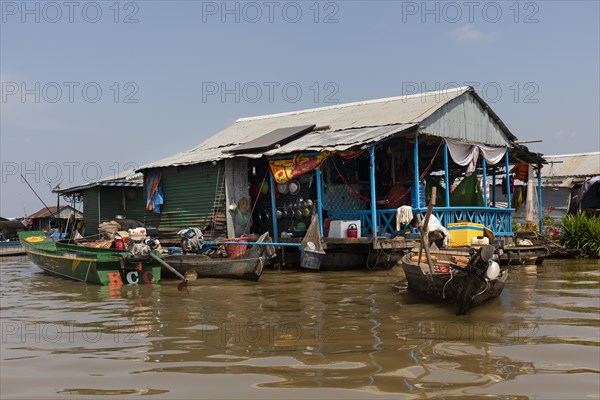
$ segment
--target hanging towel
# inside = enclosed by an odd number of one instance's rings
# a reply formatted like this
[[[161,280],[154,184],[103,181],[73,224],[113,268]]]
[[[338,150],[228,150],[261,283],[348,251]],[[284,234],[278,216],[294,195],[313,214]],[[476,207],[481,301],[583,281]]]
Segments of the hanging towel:
[[[156,170],[150,170],[146,175],[147,204],[146,208],[148,211],[152,211],[156,213],[161,213],[161,206],[164,202],[163,192],[162,187],[162,175],[160,171]]]
[[[398,208],[397,207],[396,218],[396,231],[400,231],[402,226],[407,224],[411,222],[413,218],[412,208],[409,206],[402,206]]]

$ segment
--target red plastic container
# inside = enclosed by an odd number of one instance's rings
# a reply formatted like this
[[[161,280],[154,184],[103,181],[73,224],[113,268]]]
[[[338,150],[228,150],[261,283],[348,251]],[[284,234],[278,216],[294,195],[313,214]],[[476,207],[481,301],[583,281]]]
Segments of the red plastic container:
[[[347,229],[347,233],[346,234],[347,238],[357,238],[358,236],[357,224],[350,224]]]
[[[234,258],[239,256],[246,252],[247,248],[247,244],[225,244],[224,246],[227,253],[227,258]],[[226,239],[226,242],[246,242],[248,238],[234,238]]]

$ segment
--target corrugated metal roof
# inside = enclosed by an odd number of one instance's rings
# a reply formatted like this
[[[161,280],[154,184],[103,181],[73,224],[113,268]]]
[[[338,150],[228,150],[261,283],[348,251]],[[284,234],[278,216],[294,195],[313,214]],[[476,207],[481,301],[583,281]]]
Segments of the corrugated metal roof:
[[[600,175],[600,152],[594,152],[592,153],[571,154],[561,155],[550,155],[544,156],[548,163],[542,170],[542,175],[544,178],[551,177],[586,177]]]
[[[263,153],[267,156],[271,156],[279,154],[287,154],[302,151],[343,151],[357,145],[377,142],[395,134],[417,126],[417,124],[402,124],[378,127],[349,129],[340,131],[316,131],[305,135],[301,138],[279,148]]]
[[[549,186],[570,187],[574,179],[590,177],[600,175],[600,152],[594,152],[590,153],[570,154],[544,156],[547,162],[542,169],[542,176],[544,180],[544,185]]]
[[[143,174],[132,170],[127,170],[116,175],[103,178],[97,181],[75,186],[68,188],[58,190],[59,193],[71,193],[80,192],[97,186],[108,187],[128,187],[139,188],[143,187]]]
[[[331,126],[327,132],[314,132],[319,136],[311,136],[311,140],[322,138],[325,142],[311,141],[313,150],[323,150],[332,144],[327,134],[333,132],[340,135],[333,144],[348,147],[364,143],[356,140],[364,131],[358,133],[356,129],[391,126],[407,128],[421,124],[427,128],[426,133],[436,136],[448,137],[449,128],[460,128],[458,139],[498,146],[506,146],[515,138],[484,101],[477,95],[472,87],[462,87],[447,90],[344,104],[292,112],[239,119],[233,124],[194,148],[174,155],[159,161],[143,165],[139,170],[162,167],[192,164],[229,158],[234,156],[224,152],[234,147],[248,142],[276,129],[302,125]],[[447,111],[454,110],[453,116],[444,119],[447,112],[435,112],[462,95],[472,97],[471,103],[476,103],[477,107],[465,108],[464,101],[453,107],[448,108]],[[300,148],[296,141],[284,146],[289,151]],[[372,133],[366,135],[369,142],[373,136]],[[456,118],[461,112],[466,115]],[[280,148],[276,153],[282,153]],[[261,153],[253,156],[260,157]]]

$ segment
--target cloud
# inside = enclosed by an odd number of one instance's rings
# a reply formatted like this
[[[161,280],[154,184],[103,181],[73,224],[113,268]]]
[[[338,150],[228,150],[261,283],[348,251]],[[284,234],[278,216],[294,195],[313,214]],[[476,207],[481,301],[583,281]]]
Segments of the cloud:
[[[481,31],[475,28],[473,24],[468,24],[457,29],[451,32],[451,35],[455,38],[460,41],[479,41],[483,40],[487,38],[485,34]]]
[[[567,131],[559,130],[554,133],[554,137],[558,139],[573,139],[577,136],[575,132],[571,131]]]

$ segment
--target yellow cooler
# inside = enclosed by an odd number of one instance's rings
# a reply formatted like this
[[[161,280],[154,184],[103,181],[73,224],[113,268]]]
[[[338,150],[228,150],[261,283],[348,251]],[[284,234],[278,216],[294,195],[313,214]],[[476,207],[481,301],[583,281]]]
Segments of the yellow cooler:
[[[460,222],[456,223],[452,223],[448,224],[447,229],[450,234],[450,239],[449,243],[450,247],[467,247],[471,245],[471,240],[479,236],[484,236],[484,225],[482,224],[467,222]]]

